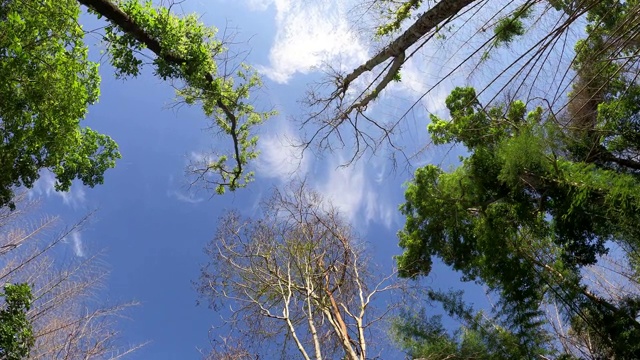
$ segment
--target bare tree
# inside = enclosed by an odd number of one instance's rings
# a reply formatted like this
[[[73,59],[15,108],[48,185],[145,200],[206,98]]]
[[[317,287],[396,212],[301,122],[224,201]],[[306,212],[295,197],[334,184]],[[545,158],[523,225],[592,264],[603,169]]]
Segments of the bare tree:
[[[251,353],[238,339],[226,338],[220,339],[212,339],[212,349],[208,352],[201,351],[203,360],[259,360],[259,356]]]
[[[576,91],[571,92],[573,85],[581,79],[571,70],[576,61],[576,53],[571,50],[575,41],[584,34],[583,25],[587,13],[603,2],[591,0],[565,1],[512,0],[503,2],[494,2],[487,0],[443,0],[423,2],[413,1],[369,0],[364,7],[375,17],[380,13],[393,15],[389,18],[382,18],[378,31],[390,25],[391,30],[378,40],[384,44],[364,62],[347,72],[330,69],[323,81],[310,89],[306,102],[310,106],[308,116],[302,121],[309,133],[302,145],[305,149],[312,146],[324,149],[346,147],[353,153],[345,165],[352,163],[368,151],[390,150],[408,157],[397,137],[413,108],[447,80],[464,71],[469,77],[474,74],[487,80],[477,84],[478,96],[484,95],[490,97],[484,103],[491,103],[505,93],[539,105],[556,114],[564,110],[573,102],[573,98],[584,98],[591,95]],[[440,69],[438,75],[422,80],[426,88],[410,106],[391,116],[378,116],[367,111],[393,82],[401,79],[402,68],[410,59],[423,63],[431,63]],[[622,42],[627,46],[638,39],[637,22],[640,7],[635,6],[620,22],[605,46],[593,55],[599,59],[610,52],[609,61],[618,63],[632,77],[637,77],[638,52],[621,54],[616,50]],[[508,44],[518,35],[518,45],[510,48]],[[516,24],[523,27],[516,33],[510,33]]]
[[[261,348],[277,345],[283,357],[297,352],[305,359],[333,358],[336,354],[352,360],[370,358],[372,352],[369,348],[372,326],[386,315],[386,311],[375,313],[371,302],[377,294],[397,288],[398,284],[391,281],[394,274],[384,277],[376,277],[372,272],[364,255],[363,247],[352,230],[340,216],[337,210],[302,183],[292,183],[286,192],[276,190],[272,198],[263,204],[261,217],[254,219],[245,219],[235,212],[230,212],[220,220],[216,236],[206,249],[210,261],[203,269],[198,285],[199,291],[212,307],[222,313],[232,332]]]
[[[26,283],[30,285],[33,293],[33,303],[27,315],[33,327],[35,341],[28,359],[119,359],[142,345],[123,345],[119,333],[117,320],[122,318],[128,308],[138,304],[132,303],[108,305],[95,301],[95,296],[107,275],[107,271],[100,264],[100,256],[96,255],[82,258],[76,257],[62,261],[63,249],[72,233],[79,231],[86,218],[72,226],[64,229],[56,225],[58,219],[54,217],[32,217],[26,210],[27,206],[20,206],[19,210],[11,211],[7,208],[0,209],[0,283]]]

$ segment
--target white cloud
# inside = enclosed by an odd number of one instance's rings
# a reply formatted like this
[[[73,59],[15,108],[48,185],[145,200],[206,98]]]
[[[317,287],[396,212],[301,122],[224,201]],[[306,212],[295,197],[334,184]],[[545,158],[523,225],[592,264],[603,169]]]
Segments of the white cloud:
[[[390,228],[393,224],[396,212],[396,206],[389,203],[387,194],[388,186],[377,179],[381,170],[384,171],[384,161],[370,161],[366,163],[362,161],[347,167],[337,167],[345,161],[339,157],[336,161],[326,167],[327,176],[319,181],[314,181],[314,187],[339,210],[342,215],[353,225],[357,227],[367,226],[371,223],[378,223]]]
[[[376,222],[380,223],[387,228],[391,228],[396,217],[397,212],[397,208],[382,199],[381,194],[382,189],[378,189],[378,191],[369,191],[367,194],[365,214],[366,223]]]
[[[197,196],[195,192],[190,188],[184,189],[178,189],[179,185],[177,185],[173,175],[170,175],[168,181],[168,189],[166,193],[169,198],[173,198],[179,201],[191,204],[196,204],[201,202],[206,199],[203,197]],[[202,161],[207,157],[202,153],[192,152],[187,160],[196,161]]]
[[[272,4],[273,4],[274,0],[247,0],[245,1],[250,10],[255,11],[264,11]]]
[[[322,182],[314,184],[318,191],[326,198],[331,201],[352,224],[358,219],[358,215],[363,205],[363,200],[365,199],[366,185],[364,168],[360,163],[352,165],[348,167],[335,167],[336,163],[328,165],[328,176]]]
[[[447,96],[452,88],[450,80],[446,80],[434,88],[431,88],[439,81],[438,76],[439,71],[437,71],[431,61],[420,61],[421,56],[417,54],[403,65],[401,72],[402,80],[397,83],[393,83],[389,90],[391,92],[396,88],[403,91],[410,96],[412,100],[417,99],[424,95],[421,102],[429,113],[440,113],[446,109],[445,102]]]
[[[167,190],[167,195],[174,198],[179,201],[191,204],[196,204],[201,202],[205,200],[203,199],[205,198],[196,196],[190,192],[186,194],[177,190]]]
[[[69,240],[75,255],[79,257],[84,257],[85,255],[84,248],[80,231],[75,230],[67,237],[69,237],[68,242]]]
[[[346,162],[345,157],[338,153],[332,160],[316,165],[314,170],[310,169],[312,152],[308,151],[303,159],[299,157],[299,149],[290,145],[290,133],[287,126],[279,126],[276,131],[280,136],[273,135],[261,136],[260,153],[257,175],[277,179],[280,184],[285,184],[294,179],[305,179],[309,185],[339,209],[340,213],[352,224],[358,227],[365,226],[372,222],[380,223],[390,229],[395,215],[396,206],[389,203],[384,192],[388,190],[383,177],[385,171],[386,159],[372,159],[367,162],[362,161],[354,163],[346,167],[339,166]]]
[[[55,191],[56,180],[54,174],[49,171],[42,171],[40,177],[34,184],[33,188],[29,190],[29,197],[31,198],[36,195],[40,196],[45,195],[46,197],[59,196],[62,200],[64,204],[73,208],[76,209],[82,206],[86,203],[86,192],[81,184],[73,184],[70,190],[66,192]]]
[[[258,70],[276,82],[285,83],[296,73],[306,73],[325,62],[334,64],[338,61],[345,60],[344,66],[350,68],[366,59],[368,49],[360,40],[357,34],[352,31],[348,17],[348,11],[352,5],[350,1],[332,0],[323,1],[257,0],[248,0],[249,8],[265,10],[271,4],[275,5],[276,13],[276,30],[275,41],[270,51],[268,66],[258,66]]]
[[[201,164],[209,162],[213,160],[213,156],[210,154],[206,152],[202,152],[192,151],[189,155],[187,161],[187,163],[196,163]]]
[[[311,152],[302,153],[302,148],[298,146],[300,139],[294,135],[287,123],[273,121],[272,128],[276,130],[269,134],[261,136],[259,143],[260,154],[258,158],[257,166],[259,175],[278,179],[282,182],[286,182],[296,176],[303,178],[309,169]]]

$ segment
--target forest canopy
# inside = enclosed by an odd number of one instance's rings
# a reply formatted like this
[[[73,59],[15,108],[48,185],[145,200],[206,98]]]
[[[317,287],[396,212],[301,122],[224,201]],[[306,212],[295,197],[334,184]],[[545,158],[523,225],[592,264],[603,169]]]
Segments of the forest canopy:
[[[445,171],[437,165],[428,165],[417,170],[405,193],[406,202],[400,209],[408,218],[400,235],[400,243],[405,252],[397,258],[401,276],[412,277],[429,275],[434,257],[463,274],[464,280],[479,282],[499,296],[493,321],[511,334],[521,357],[549,356],[569,358],[637,358],[640,353],[639,293],[605,293],[590,282],[587,269],[606,265],[608,255],[616,255],[616,263],[630,283],[638,284],[640,234],[638,230],[640,203],[637,130],[640,106],[637,77],[637,32],[629,27],[636,22],[639,5],[634,2],[601,2],[589,6],[586,37],[575,44],[574,78],[566,109],[558,111],[516,99],[486,106],[480,103],[474,87],[457,88],[447,97],[448,120],[432,115],[428,130],[434,144],[462,144],[468,153],[454,171]],[[544,318],[550,306],[556,309],[572,337],[569,341]],[[499,359],[514,356],[509,346],[506,353],[495,350]],[[452,299],[435,294],[431,297],[451,306]],[[459,307],[456,316],[465,318]]]
[[[244,167],[258,155],[255,149],[257,138],[249,131],[272,114],[257,112],[252,104],[250,91],[262,84],[257,74],[246,64],[225,64],[223,55],[226,51],[224,40],[216,39],[216,29],[203,25],[196,15],[178,16],[168,7],[154,5],[150,2],[96,0],[28,1],[3,1],[0,5],[0,75],[3,80],[0,86],[0,138],[0,206],[13,206],[11,199],[17,186],[31,188],[44,169],[55,174],[57,191],[67,191],[75,178],[91,187],[103,183],[105,171],[113,167],[121,156],[116,141],[79,123],[87,116],[88,107],[98,101],[100,90],[99,63],[89,59],[89,49],[85,41],[85,30],[80,22],[81,6],[107,24],[100,33],[116,76],[122,78],[137,76],[145,65],[151,65],[157,77],[177,84],[177,94],[186,104],[199,104],[212,125],[231,139],[230,153],[193,166],[193,171],[199,179],[219,193],[244,186],[253,176]],[[149,52],[154,59],[148,64]]]
[[[101,94],[100,64],[119,80],[156,81],[174,88],[177,106],[198,105],[198,115],[208,119],[197,129],[220,135],[209,153],[196,153],[191,146],[202,139],[192,136],[178,147],[174,129],[158,129],[154,143],[138,133],[124,140],[136,155],[100,202],[110,207],[96,238],[111,240],[122,258],[114,259],[127,292],[143,292],[146,300],[178,322],[194,320],[176,306],[186,295],[172,284],[198,265],[202,276],[192,285],[216,315],[202,357],[209,359],[338,358],[357,360],[388,357],[398,350],[413,359],[640,359],[640,147],[640,1],[611,0],[525,0],[501,2],[486,0],[358,0],[334,28],[322,27],[323,36],[290,42],[297,56],[319,58],[304,52],[336,34],[350,34],[348,42],[358,42],[355,67],[328,61],[300,71],[314,81],[294,112],[283,103],[303,92],[293,82],[264,89],[261,75],[269,76],[270,66],[251,67],[256,57],[238,55],[225,32],[206,24],[204,13],[184,14],[181,1],[99,0],[0,0],[0,281],[0,358],[119,358],[138,346],[121,346],[113,319],[131,304],[108,306],[87,301],[106,273],[80,250],[60,266],[58,259],[81,247],[79,227],[73,226],[52,237],[35,237],[52,225],[49,217],[30,224],[10,222],[23,214],[19,193],[49,195],[51,189],[38,189],[39,180],[54,179],[50,187],[63,193],[76,186],[99,186],[124,155],[112,135],[85,126]],[[234,13],[272,35],[272,25],[288,28],[273,37],[277,43],[315,25],[311,16],[286,17],[310,2],[250,2],[252,7],[273,9],[275,25],[264,15]],[[254,180],[253,170],[265,171],[254,190],[208,203],[174,190],[174,170],[166,151],[180,148],[196,161],[187,166],[190,185],[200,184],[213,195],[240,189]],[[287,116],[264,128],[269,142],[258,147],[258,126],[275,114],[255,96],[265,90]],[[161,316],[153,314],[153,331],[163,331],[159,347],[193,336],[183,325],[159,326]],[[147,102],[124,110],[146,128],[161,122],[145,113]],[[201,265],[193,251],[201,231],[213,232]],[[405,193],[398,223],[385,200]],[[489,302],[478,304],[465,289],[488,293]],[[215,2],[213,10],[244,9],[234,2]],[[271,49],[260,60],[275,62],[277,46],[264,41]],[[298,169],[285,175],[282,164],[298,159]],[[340,12],[316,15],[330,25]],[[411,174],[396,171],[399,157]],[[320,10],[343,3],[326,0]],[[269,161],[256,164],[261,149]],[[412,175],[402,190],[397,183]]]

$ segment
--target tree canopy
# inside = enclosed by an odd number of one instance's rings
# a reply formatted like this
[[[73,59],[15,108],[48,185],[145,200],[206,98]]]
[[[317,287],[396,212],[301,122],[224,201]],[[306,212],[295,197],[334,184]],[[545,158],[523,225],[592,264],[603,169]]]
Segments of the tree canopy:
[[[275,190],[272,197],[262,204],[260,216],[246,219],[235,212],[228,212],[221,220],[215,237],[207,247],[208,262],[203,268],[198,287],[203,299],[224,316],[227,306],[233,309],[226,317],[230,337],[242,339],[247,350],[222,345],[223,349],[214,346],[213,353],[217,358],[254,352],[257,358],[263,354],[269,357],[279,354],[284,358],[318,359],[339,357],[344,359],[359,360],[370,358],[379,344],[372,340],[375,324],[384,318],[385,311],[376,312],[373,301],[383,293],[398,288],[398,283],[378,274],[372,273],[362,247],[353,231],[331,204],[303,183],[294,182],[285,190]]]
[[[435,144],[462,144],[468,152],[456,169],[448,173],[436,165],[428,165],[417,170],[406,191],[406,202],[400,209],[408,218],[399,238],[405,253],[397,258],[402,276],[412,277],[430,274],[433,256],[462,273],[465,280],[480,282],[499,295],[498,320],[517,336],[519,345],[532,357],[540,351],[557,354],[557,343],[544,341],[551,330],[542,318],[549,305],[556,306],[578,336],[588,336],[600,345],[599,356],[632,359],[640,355],[639,295],[631,294],[614,298],[592,288],[585,276],[585,269],[598,264],[608,252],[620,251],[628,272],[628,281],[638,282],[640,235],[637,228],[640,210],[640,175],[637,160],[638,87],[636,66],[638,43],[626,27],[635,21],[638,4],[634,2],[614,3],[600,2],[589,9],[586,38],[576,43],[575,78],[566,109],[561,112],[515,100],[484,107],[473,88],[456,88],[445,101],[451,117],[449,121],[433,115],[428,129]]]
[[[31,322],[27,317],[27,312],[30,310],[33,298],[30,286],[24,283],[19,284],[5,284],[3,295],[5,302],[4,307],[0,312],[0,355],[3,359],[14,360],[21,360],[28,356],[34,341],[33,331]]]
[[[0,5],[0,76],[4,80],[0,86],[0,137],[0,206],[12,205],[13,188],[23,186],[31,188],[42,170],[51,170],[57,179],[56,190],[67,191],[76,178],[91,187],[103,182],[105,170],[113,167],[121,155],[114,140],[80,124],[87,115],[88,106],[98,101],[100,80],[97,63],[90,60],[80,19],[80,5],[86,6],[90,12],[107,21],[103,34],[107,52],[118,77],[138,76],[148,49],[155,57],[152,63],[155,74],[162,79],[174,81],[179,87],[177,94],[188,104],[200,104],[212,124],[231,139],[230,155],[222,155],[194,168],[198,176],[208,184],[212,184],[218,193],[244,186],[252,177],[245,168],[249,161],[257,156],[255,148],[257,139],[249,130],[271,114],[257,112],[251,104],[250,90],[261,85],[258,76],[245,64],[232,64],[219,68],[217,60],[227,50],[222,41],[215,38],[216,29],[202,25],[196,15],[176,16],[169,7],[155,6],[150,2],[97,0],[28,1],[4,1]]]
[[[57,190],[68,190],[73,179],[80,178],[85,185],[93,186],[102,182],[104,172],[115,165],[115,160],[120,157],[116,144],[110,137],[98,133],[87,127],[81,128],[78,122],[86,116],[88,106],[98,101],[99,91],[98,64],[88,60],[88,50],[83,41],[83,32],[77,21],[81,10],[74,0],[58,1],[8,1],[0,3],[0,76],[3,80],[0,85],[0,133],[2,140],[0,144],[0,207],[11,203],[14,188],[20,186],[31,187],[38,178],[41,169],[50,169],[58,179]]]
[[[460,274],[463,280],[481,285],[499,300],[488,309],[470,306],[460,291],[428,288],[424,300],[427,305],[437,304],[461,326],[453,330],[444,325],[443,314],[434,316],[412,303],[391,325],[392,338],[414,359],[640,359],[640,65],[640,2],[636,0],[516,0],[503,3],[486,0],[371,0],[366,7],[382,19],[372,35],[378,48],[352,71],[330,71],[330,79],[309,93],[306,124],[311,136],[301,145],[331,148],[335,141],[353,152],[347,163],[377,149],[404,150],[393,137],[407,113],[382,122],[370,108],[394,82],[402,82],[407,63],[427,45],[454,38],[461,47],[447,56],[451,66],[425,89],[413,106],[467,63],[481,73],[500,51],[509,48],[516,54],[504,67],[491,69],[488,83],[455,87],[444,102],[449,115],[429,114],[430,144],[462,148],[464,153],[455,164],[420,166],[407,186],[401,212],[407,219],[398,236],[403,253],[396,257],[399,276],[413,279],[430,275],[437,260]],[[44,170],[54,173],[57,191],[67,191],[76,180],[88,186],[99,185],[121,156],[115,140],[82,124],[100,95],[99,63],[90,58],[81,16],[96,16],[104,26],[97,31],[116,78],[138,77],[147,66],[156,77],[175,86],[178,102],[200,106],[212,129],[225,136],[226,149],[190,166],[193,177],[217,193],[238,189],[252,180],[251,163],[258,155],[255,128],[274,113],[256,110],[254,91],[262,85],[258,74],[248,65],[230,58],[225,41],[196,15],[176,14],[174,6],[137,0],[0,0],[0,210],[13,214],[16,188],[32,188]],[[216,236],[206,248],[208,259],[197,286],[204,300],[223,316],[230,336],[213,348],[209,358],[249,358],[280,351],[281,357],[365,359],[375,356],[374,326],[391,313],[375,313],[374,300],[379,293],[396,288],[398,283],[374,273],[361,241],[335,208],[303,183],[295,183],[262,204],[255,218],[228,211],[219,221]],[[0,316],[0,358],[19,359],[29,356],[108,357],[118,353],[110,320],[124,306],[86,311],[81,300],[101,275],[53,274],[41,255],[64,239],[68,232],[47,245],[0,269],[0,280],[6,279]],[[15,251],[32,233],[1,233],[0,256]],[[623,285],[610,283],[606,272],[621,276]],[[245,343],[230,344],[236,337]]]

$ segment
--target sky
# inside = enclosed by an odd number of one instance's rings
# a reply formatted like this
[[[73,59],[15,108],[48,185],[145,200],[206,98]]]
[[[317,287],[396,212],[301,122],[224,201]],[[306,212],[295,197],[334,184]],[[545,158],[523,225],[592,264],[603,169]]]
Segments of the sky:
[[[367,58],[376,49],[353,23],[353,2],[336,0],[325,1],[259,0],[189,0],[181,5],[185,12],[198,12],[205,24],[236,30],[239,51],[246,51],[247,61],[264,77],[265,87],[258,92],[256,105],[280,113],[261,126],[259,145],[262,154],[255,165],[256,179],[246,188],[219,197],[189,186],[184,169],[190,159],[202,156],[213,146],[226,147],[226,140],[206,130],[207,120],[198,108],[172,106],[173,89],[147,71],[137,78],[124,81],[115,79],[108,64],[101,64],[102,85],[100,102],[90,108],[85,124],[116,139],[123,157],[106,175],[104,184],[91,189],[75,184],[68,193],[55,193],[53,176],[44,173],[32,191],[30,196],[42,198],[46,212],[60,215],[69,224],[96,210],[89,223],[67,241],[68,251],[81,258],[102,250],[111,273],[100,296],[105,302],[124,302],[134,300],[141,302],[121,324],[123,339],[132,344],[151,341],[128,359],[199,359],[198,349],[208,349],[210,328],[220,322],[219,316],[205,306],[196,306],[197,296],[193,284],[206,260],[202,250],[215,233],[217,219],[225,210],[236,209],[246,216],[255,215],[260,200],[274,188],[298,177],[307,179],[309,184],[332,202],[355,227],[374,253],[374,260],[391,271],[391,255],[400,253],[396,236],[404,221],[397,210],[403,199],[403,183],[410,179],[413,167],[444,159],[446,152],[436,149],[417,157],[409,168],[394,169],[384,152],[346,167],[339,167],[351,156],[348,148],[330,153],[306,152],[302,155],[288,144],[301,136],[297,122],[305,111],[300,103],[309,85],[322,79],[321,67],[328,63],[347,71]],[[390,117],[401,115],[446,69],[445,61],[426,61],[417,57],[403,68],[403,81],[393,85],[371,111]],[[410,148],[421,148],[428,140],[426,129],[429,113],[442,113],[446,96],[452,85],[448,81],[421,101],[408,118],[399,139]],[[448,288],[457,281],[457,276],[442,270],[429,279],[430,285]],[[99,57],[98,45],[92,49],[92,56]],[[94,20],[84,15],[88,27]],[[431,53],[430,60],[438,59],[438,53]]]

